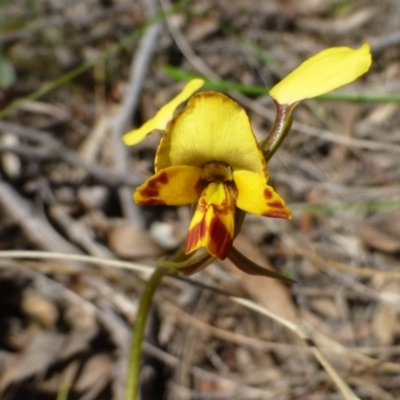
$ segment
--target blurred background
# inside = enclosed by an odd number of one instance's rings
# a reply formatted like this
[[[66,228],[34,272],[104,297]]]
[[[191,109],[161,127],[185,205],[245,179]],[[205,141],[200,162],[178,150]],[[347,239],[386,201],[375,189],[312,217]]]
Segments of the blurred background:
[[[248,298],[290,322],[306,327],[331,365],[362,400],[392,400],[400,398],[400,183],[400,3],[395,0],[197,0],[174,2],[167,0],[1,0],[0,13],[0,397],[5,400],[47,399],[106,400],[123,398],[131,324],[135,321],[139,296],[156,259],[171,254],[185,238],[190,219],[190,207],[138,207],[131,200],[133,189],[151,175],[159,136],[153,135],[135,147],[125,148],[120,136],[147,120],[194,75],[214,80],[208,87],[236,96],[249,113],[257,139],[265,139],[274,117],[274,108],[267,90],[301,62],[322,49],[333,46],[359,47],[364,41],[372,45],[373,63],[370,72],[341,91],[298,105],[292,130],[269,164],[270,182],[293,210],[293,221],[274,220],[248,215],[235,245],[258,263],[297,280],[292,287],[272,280],[243,274],[227,261],[215,263],[189,280],[165,279],[157,292],[144,347],[145,354],[141,382],[143,399],[239,399],[326,400],[343,398],[304,342],[280,323],[237,304],[216,289]],[[9,250],[28,250],[87,255],[103,259],[133,261],[132,270],[60,258],[53,260],[11,256]]]

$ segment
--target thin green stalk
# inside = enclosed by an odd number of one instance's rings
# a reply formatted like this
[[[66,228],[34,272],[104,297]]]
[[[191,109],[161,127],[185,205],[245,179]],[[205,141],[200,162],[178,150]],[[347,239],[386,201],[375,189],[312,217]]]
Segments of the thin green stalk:
[[[60,386],[58,391],[56,400],[67,400],[68,398],[70,386],[70,380],[67,376],[63,376],[61,380]]]
[[[291,113],[296,104],[290,105],[281,105],[274,101],[276,109],[276,115],[275,120],[266,139],[260,143],[260,147],[263,153],[266,162],[268,162],[279,147],[288,133],[290,129],[292,124],[292,120]]]
[[[172,271],[168,268],[162,267],[158,267],[153,273],[147,282],[139,303],[139,307],[134,325],[133,324],[132,338],[130,350],[128,371],[126,387],[125,400],[135,400],[138,398],[140,377],[142,346],[145,330],[147,318],[150,310],[154,293],[163,277]]]

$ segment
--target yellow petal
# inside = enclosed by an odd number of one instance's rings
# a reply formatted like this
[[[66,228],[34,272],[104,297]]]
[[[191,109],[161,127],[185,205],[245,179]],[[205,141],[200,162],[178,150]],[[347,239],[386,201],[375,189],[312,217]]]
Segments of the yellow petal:
[[[370,45],[366,43],[356,50],[346,47],[335,47],[324,50],[304,62],[275,86],[271,90],[269,94],[273,98],[280,104],[293,104],[301,100],[321,95],[347,84],[353,81],[366,72],[367,72],[371,64]]]
[[[193,165],[201,167],[208,162],[215,161],[222,162],[233,168],[250,170],[264,176],[266,172],[266,164],[253,132],[246,112],[234,101],[221,93],[213,92],[203,92],[195,95],[190,99],[185,109],[174,118],[168,126],[158,149],[156,161],[156,171],[171,165]]]
[[[144,184],[137,188],[134,197],[135,202],[141,205],[181,205],[190,204],[196,202],[200,196],[204,187],[200,177],[202,172],[200,168],[187,166],[173,166],[160,171],[147,180]]]
[[[185,101],[204,85],[204,81],[200,79],[194,79],[189,81],[180,93],[173,99],[159,110],[154,117],[146,122],[139,128],[126,133],[123,137],[123,139],[126,145],[131,146],[136,144],[143,140],[149,134],[156,130],[165,130],[168,123],[173,117],[174,112],[179,105]]]
[[[271,186],[268,186],[260,176],[249,171],[234,171],[233,178],[236,188],[236,198],[235,202],[237,207],[247,212],[268,217],[291,219],[291,212],[286,206],[283,200],[274,190]]]
[[[199,201],[191,222],[188,235],[185,253],[188,254],[204,246],[212,256],[222,259],[226,258],[231,248],[234,236],[234,205],[231,192],[224,183],[211,182],[205,189]]]

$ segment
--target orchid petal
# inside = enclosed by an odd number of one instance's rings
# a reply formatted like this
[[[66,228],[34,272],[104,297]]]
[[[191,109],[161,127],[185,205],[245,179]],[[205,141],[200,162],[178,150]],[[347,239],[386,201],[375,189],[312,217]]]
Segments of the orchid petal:
[[[266,164],[251,127],[249,119],[244,109],[236,102],[223,94],[215,92],[203,92],[195,95],[189,100],[187,105],[171,122],[168,126],[158,149],[156,163],[156,171],[172,165],[192,165],[201,167],[208,162],[216,161],[227,164],[233,169],[243,169],[251,171],[262,176],[266,176]]]
[[[144,184],[137,188],[134,197],[135,202],[141,205],[183,205],[196,202],[200,195],[204,187],[200,178],[202,172],[200,168],[187,166],[173,166],[160,171],[147,180]]]
[[[251,171],[233,171],[233,178],[236,189],[236,197],[235,202],[237,207],[247,212],[268,217],[291,219],[291,212],[286,206],[282,198],[276,193],[272,187],[267,185],[263,179],[258,175],[252,172]]]
[[[368,71],[371,64],[370,46],[366,43],[356,50],[346,47],[335,47],[324,50],[305,61],[276,85],[271,90],[269,94],[273,98],[280,104],[293,104],[305,99],[315,97],[324,94],[349,83],[353,81]]]
[[[194,79],[189,81],[180,93],[173,99],[161,108],[156,114],[156,115],[145,123],[139,128],[126,133],[123,137],[123,139],[126,145],[131,146],[138,143],[155,130],[165,130],[168,123],[173,117],[175,111],[178,106],[189,98],[204,85],[204,81],[200,79]]]
[[[234,237],[234,205],[232,195],[229,189],[224,183],[212,182],[205,189],[200,198],[190,225],[185,252],[188,254],[204,246],[212,256],[222,259],[226,258],[231,247]]]

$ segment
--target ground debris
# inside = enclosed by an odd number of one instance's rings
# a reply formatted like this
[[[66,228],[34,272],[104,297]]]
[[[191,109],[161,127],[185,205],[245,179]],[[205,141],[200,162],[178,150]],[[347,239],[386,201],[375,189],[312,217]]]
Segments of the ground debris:
[[[18,0],[2,5],[0,35],[0,159],[0,251],[32,250],[96,256],[107,262],[118,259],[136,262],[138,266],[154,266],[156,258],[169,256],[185,238],[190,216],[190,207],[135,207],[130,193],[152,173],[159,135],[154,135],[133,148],[125,148],[119,138],[123,132],[139,126],[183,86],[166,73],[165,65],[198,75],[211,71],[212,77],[247,85],[271,86],[309,56],[326,47],[347,45],[355,48],[368,40],[373,44],[374,62],[370,73],[342,91],[375,94],[399,93],[400,61],[398,26],[399,4],[398,0],[346,2],[315,0],[293,1],[192,0],[157,26],[153,34],[143,30],[146,20],[155,16],[151,1],[107,0],[44,0],[37,3]],[[188,281],[165,279],[157,294],[144,348],[143,389],[152,399],[299,399],[326,400],[339,398],[337,389],[317,362],[309,346],[278,322],[241,306],[219,292],[226,292],[249,298],[292,323],[307,328],[329,362],[362,400],[391,400],[400,398],[399,384],[400,306],[399,150],[400,144],[398,103],[351,102],[313,101],[297,106],[293,129],[268,166],[270,182],[293,209],[293,221],[278,221],[248,215],[236,245],[257,263],[291,277],[298,283],[289,286],[267,279],[243,274],[228,262],[214,263]],[[149,272],[135,272],[64,259],[0,259],[0,397],[5,400],[56,399],[61,388],[66,388],[72,400],[118,400],[123,399],[131,326],[136,317],[138,300]],[[272,123],[274,105],[267,96],[252,95],[244,98],[257,138],[263,139]],[[212,286],[214,290],[201,288],[200,283]]]

